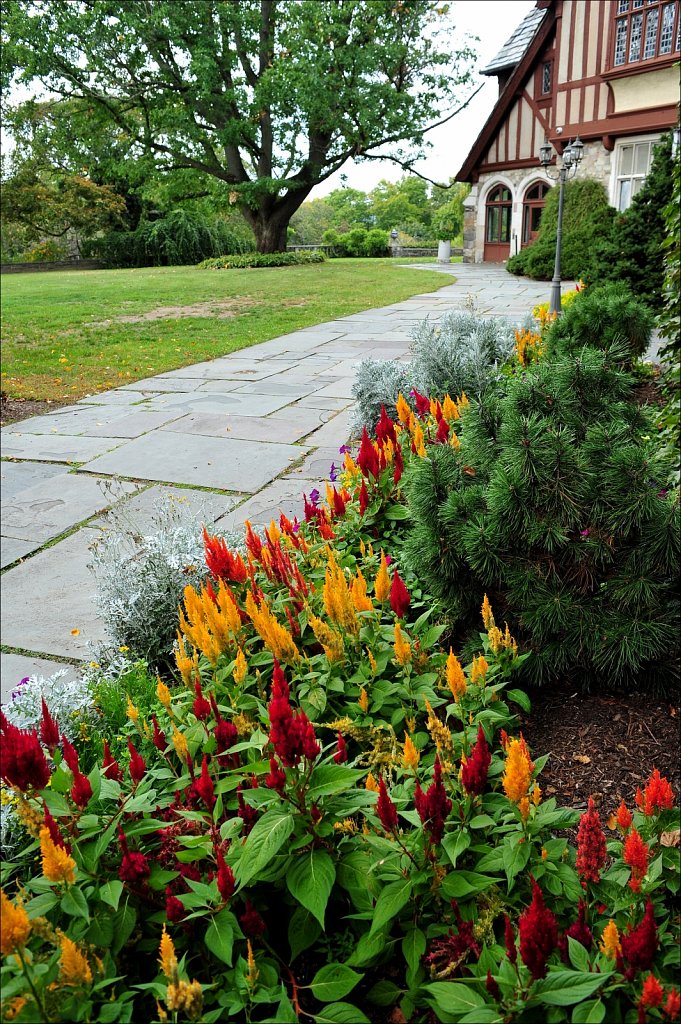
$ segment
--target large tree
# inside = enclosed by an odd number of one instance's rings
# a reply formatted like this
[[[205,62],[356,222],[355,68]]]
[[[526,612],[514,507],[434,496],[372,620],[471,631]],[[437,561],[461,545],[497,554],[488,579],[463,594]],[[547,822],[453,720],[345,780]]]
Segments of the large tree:
[[[469,84],[473,53],[467,46],[453,47],[446,5],[421,0],[55,0],[6,0],[3,17],[4,85],[41,82],[50,93],[73,100],[73,130],[96,111],[104,114],[130,140],[134,153],[150,155],[159,170],[192,169],[212,176],[224,184],[225,202],[237,206],[254,231],[260,251],[276,251],[285,248],[287,223],[314,187],[352,158],[379,159],[391,146],[390,157],[408,169],[423,151],[423,131],[449,117],[458,87]]]

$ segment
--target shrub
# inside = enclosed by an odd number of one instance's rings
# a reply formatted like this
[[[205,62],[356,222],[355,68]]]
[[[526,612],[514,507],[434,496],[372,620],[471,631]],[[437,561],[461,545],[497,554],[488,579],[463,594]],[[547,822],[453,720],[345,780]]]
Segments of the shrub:
[[[248,253],[243,255],[223,256],[205,260],[197,265],[202,269],[238,269],[279,267],[305,265],[322,263],[327,259],[324,251],[314,250],[309,251],[300,251],[273,253]]]
[[[64,260],[68,254],[66,245],[52,240],[46,240],[37,244],[30,249],[19,255],[16,259],[17,262],[50,262]]]
[[[367,233],[364,245],[364,255],[368,257],[385,257],[389,255],[388,242],[388,233],[379,229],[372,229]]]
[[[681,410],[679,400],[681,389],[681,327],[678,297],[681,290],[681,161],[677,158],[672,169],[673,191],[671,200],[663,211],[666,228],[666,236],[662,245],[665,271],[662,308],[658,318],[659,331],[663,344],[660,351],[665,399],[665,406],[658,421],[666,451],[675,462],[669,484],[678,487],[681,468]]]
[[[591,179],[580,179],[565,183],[563,228],[561,254],[561,278],[566,279],[584,279],[588,284],[596,279],[597,253],[610,237],[616,212],[609,204],[605,189],[601,183]],[[533,243],[508,260],[507,265],[509,272],[541,280],[551,280],[553,276],[557,233],[558,195],[559,190],[556,186],[548,194],[542,215],[538,237]]]
[[[677,669],[679,600],[676,578],[679,553],[679,496],[664,491],[667,469],[648,433],[650,426],[633,399],[632,381],[605,353],[586,348],[576,356],[539,361],[508,381],[505,390],[487,394],[463,411],[459,448],[434,447],[429,459],[415,463],[409,485],[409,504],[414,526],[405,551],[406,560],[425,588],[445,601],[463,636],[473,636],[473,610],[487,591],[533,654],[524,671],[533,684],[569,678],[571,686],[656,689],[669,685]]]
[[[574,355],[586,345],[607,351],[611,350],[616,357],[629,363],[644,354],[649,344],[654,324],[654,317],[647,307],[634,296],[625,283],[612,283],[589,288],[579,294],[564,310],[561,317],[552,324],[547,333],[548,352],[561,356]]]
[[[365,359],[359,362],[352,387],[352,393],[355,403],[352,426],[352,436],[359,436],[364,428],[373,433],[380,417],[382,407],[393,409],[400,394],[408,394],[413,382],[412,363],[382,360]]]

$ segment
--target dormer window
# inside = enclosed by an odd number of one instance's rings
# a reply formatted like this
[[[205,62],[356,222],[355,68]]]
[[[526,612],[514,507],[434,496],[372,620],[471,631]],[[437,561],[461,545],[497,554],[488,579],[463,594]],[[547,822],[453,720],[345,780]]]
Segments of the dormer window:
[[[663,57],[668,57],[679,51],[681,41],[680,36],[679,2],[671,2],[663,0],[617,0],[615,11],[615,20],[613,66],[615,68]]]

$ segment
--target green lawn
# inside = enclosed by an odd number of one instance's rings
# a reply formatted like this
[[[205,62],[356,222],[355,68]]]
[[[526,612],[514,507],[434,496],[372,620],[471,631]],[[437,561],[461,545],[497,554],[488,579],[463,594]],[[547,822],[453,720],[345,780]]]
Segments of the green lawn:
[[[318,265],[287,268],[210,271],[187,267],[151,268],[128,270],[5,274],[2,279],[2,389],[11,398],[67,400],[231,352],[274,337],[358,311],[395,302],[421,292],[434,291],[453,282],[451,277],[433,272],[400,267],[389,259],[337,260]],[[139,317],[145,314],[155,316],[138,322],[122,321],[121,317]]]

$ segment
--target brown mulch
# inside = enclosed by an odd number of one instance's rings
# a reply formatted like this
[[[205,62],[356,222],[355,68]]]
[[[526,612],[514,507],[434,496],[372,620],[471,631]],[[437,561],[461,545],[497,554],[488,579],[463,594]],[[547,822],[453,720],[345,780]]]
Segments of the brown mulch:
[[[0,426],[4,426],[30,417],[43,415],[54,411],[62,406],[72,404],[72,401],[35,400],[8,398],[3,393],[0,397]]]
[[[563,689],[545,689],[532,693],[532,714],[521,716],[523,733],[534,756],[550,755],[539,781],[546,796],[555,796],[559,806],[586,807],[590,795],[606,818],[615,811],[622,798],[632,810],[637,787],[643,788],[653,769],[657,768],[669,781],[677,798],[681,790],[681,765],[679,761],[681,721],[681,703],[678,696],[673,700],[656,698],[641,693],[625,694],[584,694]]]

